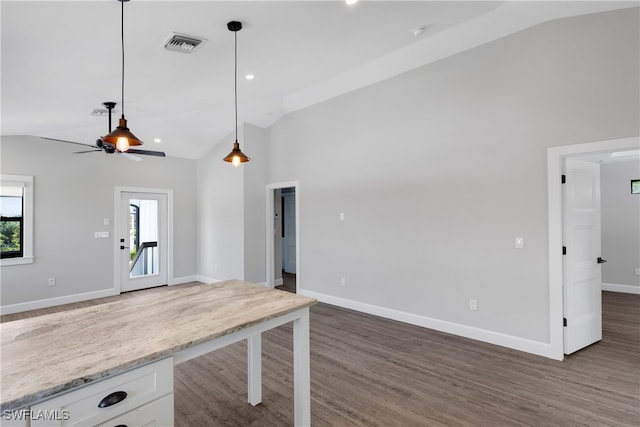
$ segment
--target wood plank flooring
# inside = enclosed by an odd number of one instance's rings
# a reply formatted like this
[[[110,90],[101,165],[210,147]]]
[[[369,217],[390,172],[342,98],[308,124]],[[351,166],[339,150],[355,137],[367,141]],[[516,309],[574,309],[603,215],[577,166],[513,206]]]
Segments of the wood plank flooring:
[[[311,308],[311,377],[312,425],[320,426],[640,426],[640,296],[603,292],[603,340],[559,362],[500,347],[319,303]],[[239,343],[175,366],[175,427],[218,426],[289,426],[293,424],[292,330],[289,324],[263,334],[263,403],[255,408],[246,403],[246,343]],[[11,319],[31,314],[1,316],[3,322]]]
[[[296,293],[297,288],[296,281],[296,274],[284,272],[283,270],[282,274],[283,284],[279,286],[276,287],[276,289]]]

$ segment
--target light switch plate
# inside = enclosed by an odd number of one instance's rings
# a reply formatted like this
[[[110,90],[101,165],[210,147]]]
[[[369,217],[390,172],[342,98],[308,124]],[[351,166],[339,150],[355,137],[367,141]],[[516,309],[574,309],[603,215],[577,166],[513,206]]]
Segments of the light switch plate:
[[[518,249],[522,249],[524,246],[524,241],[523,237],[516,237],[515,240],[515,248]]]

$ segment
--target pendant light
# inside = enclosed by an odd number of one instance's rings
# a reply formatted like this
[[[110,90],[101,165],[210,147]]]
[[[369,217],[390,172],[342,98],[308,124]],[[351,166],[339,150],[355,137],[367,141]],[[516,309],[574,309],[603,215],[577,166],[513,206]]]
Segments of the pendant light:
[[[115,146],[118,151],[123,152],[127,151],[132,146],[139,146],[143,144],[129,129],[125,117],[124,88],[125,61],[124,44],[124,3],[130,0],[118,0],[121,4],[121,36],[122,58],[121,96],[122,117],[119,120],[119,125],[111,132],[102,138],[103,141]]]
[[[242,163],[247,162],[250,160],[240,149],[237,136],[237,130],[238,126],[237,121],[237,32],[242,29],[242,23],[237,21],[232,21],[227,24],[228,29],[234,33],[235,46],[234,55],[234,93],[235,115],[235,142],[232,150],[223,160],[227,162],[231,162],[236,168]]]

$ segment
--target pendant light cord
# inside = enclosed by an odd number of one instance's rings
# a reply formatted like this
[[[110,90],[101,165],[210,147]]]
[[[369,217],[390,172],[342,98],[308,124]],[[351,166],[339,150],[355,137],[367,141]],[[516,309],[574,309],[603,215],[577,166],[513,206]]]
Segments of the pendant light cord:
[[[235,116],[235,137],[236,143],[238,138],[237,135],[238,111],[237,113],[237,31],[234,31],[234,65],[235,63],[234,72],[234,94]]]
[[[126,117],[125,116],[124,96],[125,74],[125,62],[124,29],[124,6],[125,0],[119,0],[122,6],[121,11],[121,41],[122,61],[122,65],[121,88],[121,98],[122,118]]]

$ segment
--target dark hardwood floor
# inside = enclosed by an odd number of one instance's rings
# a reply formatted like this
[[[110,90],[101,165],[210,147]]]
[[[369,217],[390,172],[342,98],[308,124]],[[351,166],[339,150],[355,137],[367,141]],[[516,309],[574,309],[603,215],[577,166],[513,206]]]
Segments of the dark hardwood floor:
[[[311,378],[312,422],[315,426],[640,426],[640,296],[603,292],[603,340],[558,362],[537,356],[319,303],[311,308]],[[213,426],[289,426],[293,424],[292,330],[289,324],[263,334],[263,403],[255,408],[246,403],[246,343],[238,343],[176,366],[175,375],[175,426],[180,427]],[[2,321],[13,320],[4,315]]]
[[[294,293],[296,293],[297,289],[296,282],[296,274],[284,272],[283,270],[282,274],[283,284],[279,286],[276,287],[276,289],[282,290]]]

